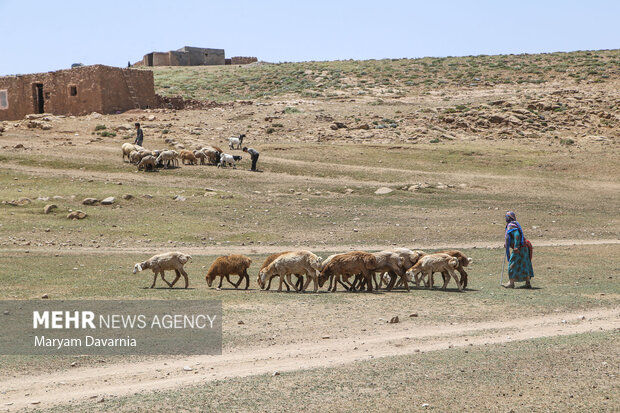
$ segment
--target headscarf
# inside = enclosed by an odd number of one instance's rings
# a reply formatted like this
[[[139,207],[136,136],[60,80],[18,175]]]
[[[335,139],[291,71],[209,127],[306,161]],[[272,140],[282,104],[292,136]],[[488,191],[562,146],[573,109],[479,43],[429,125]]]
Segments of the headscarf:
[[[506,254],[508,261],[510,258],[510,250],[509,252],[510,244],[510,232],[515,230],[519,230],[521,237],[521,246],[523,246],[525,240],[523,231],[520,224],[516,219],[516,215],[513,211],[508,211],[505,216],[506,221],[505,234],[505,244]]]

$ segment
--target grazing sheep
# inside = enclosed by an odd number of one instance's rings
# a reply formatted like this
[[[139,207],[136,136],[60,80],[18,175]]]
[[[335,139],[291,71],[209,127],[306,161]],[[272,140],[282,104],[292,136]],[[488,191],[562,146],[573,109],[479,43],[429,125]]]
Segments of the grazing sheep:
[[[446,250],[442,251],[438,251],[437,253],[442,253],[447,254],[458,259],[459,263],[457,270],[461,274],[460,283],[463,289],[467,288],[468,274],[463,268],[466,267],[472,262],[472,259],[467,257],[461,251],[457,250]],[[444,289],[445,289],[450,278],[448,272],[442,272],[442,275],[444,283]],[[434,276],[431,274],[431,278]]]
[[[345,289],[349,289],[341,282],[341,276],[346,276],[362,274],[366,283],[367,291],[372,292],[373,289],[371,280],[373,272],[377,266],[377,262],[375,256],[369,253],[358,251],[354,251],[343,254],[340,254],[335,256],[325,265],[320,273],[319,280],[319,286],[322,286],[328,278],[334,277],[335,281],[333,287],[332,292],[336,291],[338,281]]]
[[[249,289],[249,275],[247,271],[253,261],[250,258],[246,256],[238,254],[230,254],[232,255],[218,257],[212,264],[207,273],[205,279],[209,287],[211,287],[214,280],[218,275],[220,278],[220,282],[218,288],[222,288],[222,283],[224,278],[237,289],[245,277],[246,283],[245,289]],[[232,273],[240,276],[239,281],[235,284],[231,282],[229,277]]]
[[[280,275],[280,282],[278,291],[282,291],[282,283],[285,275],[289,284],[293,285],[296,291],[305,291],[311,280],[314,281],[314,292],[318,291],[318,273],[322,267],[322,259],[309,251],[302,250],[283,254],[278,257],[270,264],[259,273],[261,284],[265,285],[267,281],[276,275]],[[305,274],[307,278],[305,283],[301,289],[295,284],[291,282],[291,274]]]
[[[416,278],[416,286],[419,286],[420,280],[424,280],[425,276],[429,274],[429,280],[428,285],[425,281],[427,288],[432,288],[433,284],[431,276],[432,272],[443,272],[445,271],[454,278],[458,286],[459,291],[462,291],[462,287],[454,270],[458,267],[459,263],[458,258],[442,253],[428,254],[419,259],[417,263],[409,269],[408,273],[412,278],[419,273],[423,274],[420,278]],[[447,282],[442,288],[446,289]]]
[[[178,152],[177,152],[173,150],[166,150],[161,152],[159,156],[155,159],[157,164],[166,162],[165,167],[164,165],[165,168],[170,166],[170,162],[174,166],[178,166]]]
[[[152,269],[155,275],[154,276],[153,282],[150,288],[154,288],[158,274],[160,274],[163,281],[171,288],[173,287],[182,274],[185,280],[185,288],[188,288],[189,283],[188,276],[183,267],[192,257],[189,255],[178,252],[169,252],[153,256],[146,261],[140,263],[136,263],[133,270],[134,274],[145,269]],[[170,284],[164,277],[164,272],[168,270],[174,270],[176,274],[175,280]]]
[[[156,159],[155,157],[151,155],[147,155],[141,159],[137,167],[139,171],[140,170],[144,168],[145,171],[153,171],[156,167]]]
[[[338,279],[343,286],[344,286],[346,290],[353,290],[353,286],[348,280],[348,275],[346,275],[344,279],[340,280],[341,279],[339,277]],[[325,267],[332,259],[341,254],[335,254],[328,256],[322,263],[322,268],[326,268]],[[332,281],[333,283],[335,277],[333,275],[331,276],[330,277],[330,283],[328,287],[328,291],[332,289]],[[343,282],[347,283],[348,285],[349,286],[344,285]],[[322,283],[321,286],[322,288]]]
[[[121,147],[122,149],[123,160],[124,162],[126,156],[129,162],[130,160],[129,154],[130,155],[132,151],[138,151],[143,149],[141,146],[128,143],[123,143]]]
[[[207,155],[201,150],[194,150],[193,153],[196,159],[199,160],[200,160],[200,165],[205,165],[206,163]]]
[[[186,161],[188,162],[187,164],[192,165],[196,165],[197,161],[197,159],[195,155],[190,151],[186,150],[182,150],[179,152],[183,165],[186,165]]]
[[[233,167],[233,169],[236,169],[236,161],[240,161],[243,157],[236,155],[224,154],[223,152],[220,156],[220,161],[218,165],[218,167],[225,167],[228,165]]]
[[[132,151],[129,156],[131,164],[132,163],[133,163],[137,165],[145,156],[154,155],[151,151],[143,149],[142,149],[138,151]]]
[[[211,165],[218,165],[220,161],[220,157],[223,151],[218,147],[214,146],[207,146],[199,149],[198,150],[198,151],[203,153],[206,155],[207,163]]]
[[[221,156],[221,152],[215,151],[207,151],[205,150],[204,152],[207,158],[207,163],[210,165],[218,165],[220,161]]]
[[[413,251],[409,249],[405,248],[397,248],[389,250],[396,253],[403,258],[403,264],[401,268],[403,273],[406,273],[407,270],[417,263],[417,262],[422,256],[426,255],[423,251],[417,250]],[[388,291],[391,291],[392,288],[400,286],[405,284],[405,280],[402,276],[396,284],[396,279],[395,274],[388,274],[390,273],[382,275],[380,286],[386,281]]]
[[[289,253],[293,251],[283,251],[285,252],[275,253],[270,255],[266,258],[261,267],[257,276],[257,283],[261,289],[269,290],[271,285],[271,281],[273,280],[273,277],[269,279],[267,286],[262,283],[260,275],[260,272],[272,263],[275,259],[284,254]],[[298,280],[297,285],[300,289],[303,281],[303,275],[295,274],[298,276]],[[289,285],[284,279],[283,282],[287,289],[287,291],[291,291]]]
[[[409,286],[405,279],[406,269],[404,267],[405,260],[399,253],[391,251],[382,251],[372,254],[375,256],[377,265],[374,271],[382,273],[389,273],[392,278],[400,277],[403,281],[406,287],[407,291],[409,291]],[[376,280],[373,273],[373,280],[374,278],[376,288],[379,289],[379,285]],[[388,285],[388,290],[392,290],[389,284]]]
[[[237,147],[236,149],[240,149],[244,139],[246,135],[244,134],[242,134],[237,137],[234,137],[228,138],[229,143],[229,147],[231,150],[236,148],[234,148],[235,144]]]

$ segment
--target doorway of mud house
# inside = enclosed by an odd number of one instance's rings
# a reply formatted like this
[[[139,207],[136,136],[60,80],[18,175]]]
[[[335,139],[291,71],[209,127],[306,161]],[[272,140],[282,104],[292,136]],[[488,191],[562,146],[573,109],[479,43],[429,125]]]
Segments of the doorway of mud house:
[[[44,113],[44,103],[43,84],[39,83],[34,83],[36,84],[33,84],[34,103],[34,107],[35,113]]]

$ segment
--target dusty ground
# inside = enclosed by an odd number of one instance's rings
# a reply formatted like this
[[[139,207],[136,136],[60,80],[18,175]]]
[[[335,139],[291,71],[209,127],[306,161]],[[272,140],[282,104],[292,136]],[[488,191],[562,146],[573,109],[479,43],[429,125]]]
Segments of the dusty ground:
[[[198,110],[134,110],[123,114],[56,117],[3,123],[0,143],[0,278],[3,284],[2,299],[50,298],[222,299],[225,310],[223,357],[40,358],[0,357],[0,408],[12,410],[25,407],[91,410],[89,398],[105,399],[94,408],[135,410],[134,403],[145,402],[153,409],[222,410],[250,410],[251,403],[234,404],[225,383],[248,386],[270,380],[272,371],[291,372],[290,380],[301,380],[318,368],[329,368],[330,385],[347,388],[344,372],[357,367],[371,380],[365,366],[354,364],[372,358],[391,365],[418,352],[439,353],[421,360],[441,375],[451,370],[442,356],[449,346],[475,348],[514,342],[506,351],[520,366],[519,347],[570,334],[577,358],[595,330],[608,332],[602,343],[617,336],[620,295],[617,258],[620,252],[618,133],[619,75],[612,50],[602,80],[545,74],[546,82],[447,82],[429,88],[426,83],[396,91],[374,87],[360,94],[357,86],[322,94],[280,94]],[[461,248],[474,260],[466,293],[419,290],[376,294],[281,294],[258,291],[254,276],[266,254],[294,247],[310,249],[322,255],[354,249],[378,250],[395,245],[431,250],[448,247]],[[248,172],[248,158],[235,170],[196,165],[144,174],[121,160],[120,144],[131,140],[134,121],[143,122],[146,148],[192,148],[208,144],[226,147],[225,137],[246,132],[248,145],[260,150],[259,173]],[[498,289],[505,210],[515,210],[535,248],[536,291]],[[144,289],[151,281],[150,274],[130,275],[133,263],[170,249],[186,251],[195,256],[189,270],[191,290]],[[208,289],[202,278],[215,256],[235,252],[253,257],[251,290],[246,292]],[[388,394],[420,384],[386,368],[380,400],[390,407]],[[617,353],[584,371],[583,379],[599,381],[604,375],[617,385]],[[345,411],[377,405],[363,397],[347,408],[340,396],[318,395],[328,409]],[[257,410],[300,410],[303,397],[285,385],[289,404],[257,403]],[[216,404],[194,403],[191,395],[204,399],[198,386],[183,396],[177,389],[187,385],[209,385]],[[553,409],[559,398],[552,392],[524,404],[535,410]],[[479,403],[485,411],[496,401],[507,410],[527,409],[494,393]],[[82,198],[116,196],[113,206],[83,206]],[[66,220],[67,213],[78,208],[89,214],[85,221]],[[578,393],[566,410],[575,410],[592,400]],[[458,399],[435,404],[441,411],[458,409]],[[443,392],[443,384],[432,380],[427,392]],[[542,350],[535,356],[551,362],[553,354]],[[209,73],[199,71],[188,76],[197,82]],[[373,193],[383,185],[393,190],[384,196]],[[59,208],[43,215],[43,207],[53,202]],[[384,322],[396,314],[402,322],[394,325]],[[161,400],[156,390],[165,389],[171,398]],[[618,405],[599,401],[598,411]],[[498,361],[502,350],[492,350],[489,357]],[[190,375],[181,370],[188,363],[196,368]],[[169,80],[156,72],[158,87]],[[573,357],[567,348],[561,357]],[[76,359],[80,367],[68,367]]]

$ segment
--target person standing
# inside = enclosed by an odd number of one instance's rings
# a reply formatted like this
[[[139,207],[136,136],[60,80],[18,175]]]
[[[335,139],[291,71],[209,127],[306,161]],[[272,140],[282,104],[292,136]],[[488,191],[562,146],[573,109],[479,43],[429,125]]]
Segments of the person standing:
[[[505,235],[505,240],[506,256],[508,260],[508,271],[509,283],[501,285],[506,288],[515,288],[514,282],[525,282],[525,288],[531,288],[530,280],[534,277],[533,269],[530,257],[530,252],[528,247],[525,243],[525,237],[521,226],[517,220],[514,212],[508,211],[505,217],[506,222]]]
[[[140,126],[140,123],[137,123],[136,121],[135,125],[137,133],[136,138],[134,142],[134,144],[139,146],[143,146],[143,132]]]
[[[257,171],[256,167],[257,161],[259,157],[259,152],[256,150],[252,148],[244,147],[243,152],[249,153],[251,157],[252,164],[251,169],[253,171]]]

